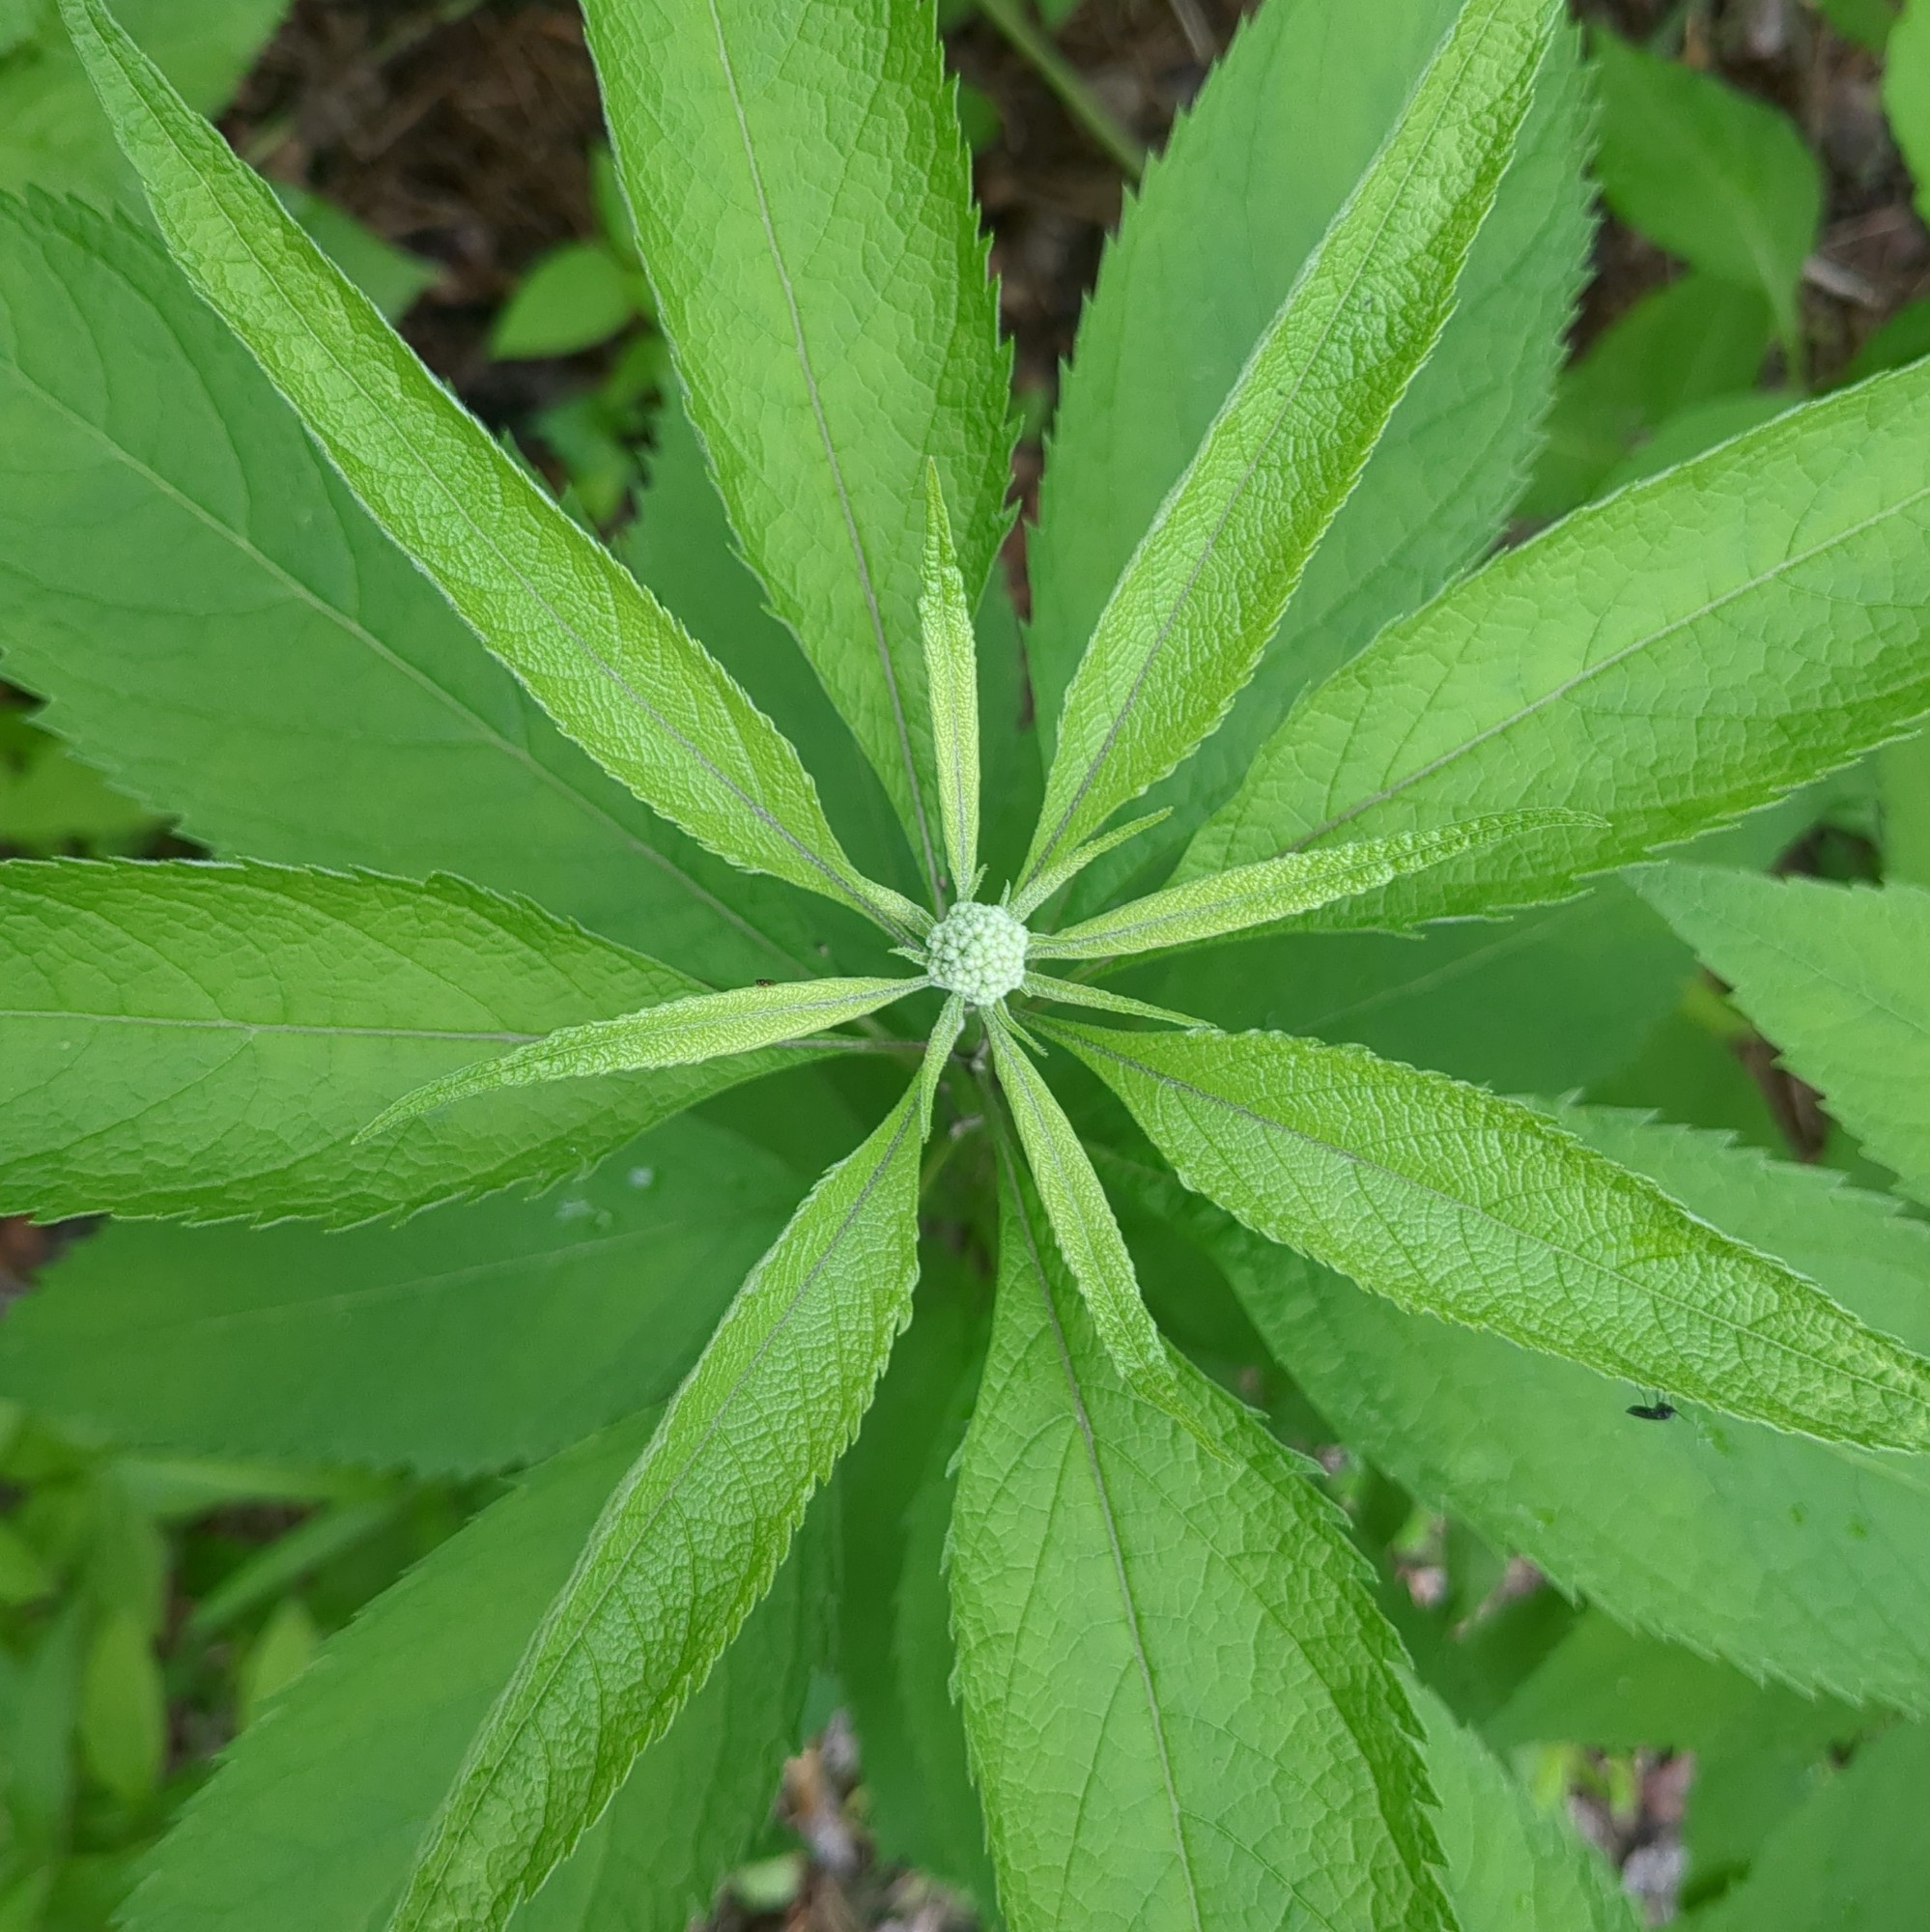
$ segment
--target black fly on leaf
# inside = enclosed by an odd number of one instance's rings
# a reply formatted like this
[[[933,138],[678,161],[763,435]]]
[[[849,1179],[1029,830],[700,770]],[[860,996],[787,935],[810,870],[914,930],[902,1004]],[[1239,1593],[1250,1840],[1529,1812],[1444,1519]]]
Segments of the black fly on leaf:
[[[1676,1416],[1677,1410],[1659,1391],[1653,1403],[1632,1405],[1625,1411],[1631,1416],[1650,1422],[1665,1422]]]

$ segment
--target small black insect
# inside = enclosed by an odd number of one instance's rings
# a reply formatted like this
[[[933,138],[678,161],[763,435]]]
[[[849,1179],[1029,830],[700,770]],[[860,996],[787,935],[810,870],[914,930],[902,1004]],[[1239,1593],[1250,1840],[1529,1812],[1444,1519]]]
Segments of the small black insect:
[[[754,983],[757,987],[764,988],[773,986],[777,983],[774,980],[768,979],[757,979]]]
[[[1659,1392],[1653,1404],[1631,1405],[1626,1413],[1636,1418],[1653,1422],[1665,1422],[1677,1415],[1677,1409]]]

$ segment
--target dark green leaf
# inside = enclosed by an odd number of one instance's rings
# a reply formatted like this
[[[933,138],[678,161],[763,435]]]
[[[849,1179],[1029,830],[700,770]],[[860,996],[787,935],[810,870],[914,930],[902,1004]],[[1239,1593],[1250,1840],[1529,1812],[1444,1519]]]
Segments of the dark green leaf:
[[[532,1462],[675,1389],[747,1270],[785,1222],[802,1189],[787,1168],[736,1136],[688,1116],[658,1128],[583,1180],[537,1203],[504,1200],[442,1209],[402,1227],[325,1235],[302,1227],[250,1231],[120,1224],[71,1248],[0,1327],[0,1388],[54,1420],[118,1444],[195,1453],[465,1473]]]
[[[0,867],[0,1209],[55,1217],[100,1211],[210,1220],[299,1216],[340,1225],[575,1172],[646,1126],[738,1080],[787,1063],[797,1049],[691,1068],[505,1093],[386,1141],[355,1139],[381,1107],[436,1074],[591,1016],[690,994],[692,980],[536,910],[445,877],[423,884],[268,867],[51,861]]]

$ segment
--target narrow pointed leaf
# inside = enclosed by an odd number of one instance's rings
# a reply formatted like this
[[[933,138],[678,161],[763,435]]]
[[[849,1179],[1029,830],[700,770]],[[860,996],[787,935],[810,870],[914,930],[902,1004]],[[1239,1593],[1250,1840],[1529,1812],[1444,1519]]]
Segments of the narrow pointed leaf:
[[[1449,1511],[1625,1624],[1806,1690],[1930,1714],[1930,1629],[1914,1609],[1930,1590],[1930,1459],[1849,1451],[1689,1406],[1668,1427],[1629,1417],[1630,1382],[1422,1315],[1412,1315],[1240,1227],[1163,1177],[1152,1181],[1106,1156],[1107,1180],[1190,1235],[1223,1269],[1271,1348],[1340,1434],[1431,1508]],[[1894,1199],[1851,1189],[1833,1173],[1781,1163],[1716,1135],[1599,1109],[1565,1109],[1559,1118],[1600,1151],[1658,1181],[1714,1226],[1802,1270],[1860,1318],[1920,1348],[1930,1346],[1930,1229],[1900,1214]]]
[[[937,873],[940,832],[917,602],[924,536],[923,472],[932,461],[952,512],[967,598],[977,600],[1004,533],[1010,442],[1008,372],[948,77],[926,14],[890,0],[741,6],[707,0],[596,0],[584,10],[614,146],[649,274],[689,403],[744,553],[887,786],[928,874]]]
[[[957,897],[969,897],[977,886],[979,774],[976,649],[971,612],[935,464],[927,463],[925,474],[926,530],[919,608],[939,799],[951,887]]]
[[[1562,805],[1607,820],[1605,830],[1549,830],[1478,858],[1450,863],[1336,906],[1323,923],[1395,926],[1566,897],[1581,878],[1743,815],[1897,734],[1930,706],[1930,659],[1922,643],[1930,598],[1930,494],[1920,459],[1930,425],[1930,369],[1918,365],[1799,409],[1696,461],[1580,511],[1527,545],[1508,552],[1386,633],[1293,709],[1247,775],[1239,794],[1202,829],[1179,868],[1184,878],[1307,846],[1406,830],[1524,806]]]
[[[1004,1913],[1016,1932],[1078,1925],[1108,1932],[1157,1924],[1208,1932],[1305,1923],[1346,1932],[1448,1927],[1414,1719],[1395,1674],[1399,1644],[1375,1608],[1338,1516],[1256,1423],[1186,1367],[1189,1395],[1221,1453],[1213,1456],[1163,1411],[1133,1395],[1100,1344],[1029,1187],[1004,1199],[996,1328],[953,1504],[950,1575],[967,1735],[985,1809]]]
[[[200,293],[235,329],[373,514],[572,737],[648,804],[725,858],[841,900],[891,926],[903,925],[907,909],[886,889],[864,882],[838,845],[795,751],[723,669],[594,539],[579,528],[425,370],[363,296],[321,254],[266,185],[182,99],[98,0],[63,0],[64,15],[120,140],[137,169],[172,252]]]
[[[1547,0],[1469,0],[1386,145],[1258,344],[1218,416],[1118,582],[1065,698],[1038,830],[1024,870],[1029,881],[1103,826],[1115,810],[1171,771],[1219,724],[1269,640],[1313,550],[1355,482],[1395,407],[1442,330],[1461,270],[1513,151],[1555,16]]]
[[[1010,903],[1014,916],[1024,920],[1092,862],[1162,823],[1170,814],[1170,808],[1140,816],[1103,833],[1067,851],[1037,873]]]
[[[920,1074],[920,1103],[922,1133],[929,1133],[939,1085],[951,1053],[963,1030],[966,1018],[966,1005],[961,995],[952,994],[948,997],[926,1044],[926,1049]]]
[[[391,1926],[398,1932],[497,1927],[572,1849],[621,1782],[637,1753],[666,1730],[770,1583],[811,1493],[851,1439],[909,1308],[917,1272],[918,1091],[915,1086],[856,1151],[826,1175],[752,1274],[640,1458],[617,1487],[507,1687],[479,1729],[423,1844]]]
[[[376,870],[416,878],[446,870],[497,891],[538,895],[549,908],[718,983],[818,970],[817,941],[847,937],[827,902],[726,864],[659,817],[565,737],[354,497],[247,351],[197,296],[152,233],[77,205],[39,201],[29,210],[0,203],[0,590],[8,614],[0,648],[8,679],[50,700],[40,718],[127,791],[218,855]]]
[[[1217,1450],[1217,1440],[1203,1422],[1197,1398],[1184,1381],[1142,1297],[1133,1264],[1102,1186],[1071,1122],[1025,1053],[1002,1023],[990,1026],[995,1065],[1055,1238],[1092,1313],[1097,1334],[1124,1383],[1144,1400],[1158,1406]]]
[[[1340,34],[1326,7],[1300,3],[1250,11],[1122,209],[1062,381],[1027,563],[1034,603],[1026,648],[1047,750],[1067,684],[1121,570],[1192,456],[1252,349],[1398,117],[1460,7],[1460,0],[1353,0]],[[1581,177],[1593,131],[1576,33],[1558,29],[1511,163],[1462,273],[1453,316],[1390,419],[1359,481],[1314,554],[1272,642],[1222,726],[1145,802],[1174,808],[1171,821],[1143,848],[1095,865],[1078,888],[1077,911],[1092,912],[1162,879],[1198,826],[1227,798],[1301,687],[1342,664],[1389,622],[1420,606],[1494,546],[1532,463],[1588,255],[1594,190]],[[1282,113],[1284,100],[1318,101],[1319,113]]]
[[[201,1228],[120,1221],[66,1250],[0,1326],[0,1391],[85,1436],[125,1447],[223,1459],[410,1469],[432,1476],[467,1476],[531,1463],[676,1390],[751,1265],[782,1229],[804,1189],[794,1171],[740,1136],[687,1114],[631,1144],[587,1178],[536,1201],[501,1199],[442,1209],[392,1229]]]
[[[507,1088],[642,1069],[690,1065],[796,1040],[861,1018],[922,987],[927,981],[911,979],[826,979],[691,995],[622,1017],[565,1028],[500,1056],[459,1070],[405,1095],[366,1126],[359,1138],[372,1138],[412,1119],[463,1099]]]
[[[1668,866],[1632,875],[1638,891],[1733,990],[1734,997],[1797,1074],[1820,1091],[1830,1111],[1920,1200],[1930,1202],[1930,892],[1910,885],[1854,889],[1798,877],[1782,880],[1710,867]]]
[[[1040,1019],[1039,1031],[1069,1047],[1117,1092],[1184,1182],[1258,1231],[1343,1271],[1406,1309],[1425,1311],[1727,1412],[1825,1438],[1902,1450],[1930,1447],[1930,1362],[1861,1323],[1796,1272],[1698,1221],[1652,1183],[1595,1152],[1531,1110],[1449,1079],[1348,1049],[1271,1034],[1114,1034]]]
[[[424,884],[263,866],[53,861],[0,866],[0,1211],[57,1217],[103,1211],[209,1220],[305,1217],[340,1225],[573,1173],[648,1125],[743,1079],[798,1062],[802,1047],[698,1068],[625,1074],[606,1083],[503,1094],[383,1144],[355,1140],[370,1117],[425,1079],[598,1014],[698,992],[694,980],[519,902],[443,877]]]
[[[1026,995],[1044,1001],[1076,1006],[1124,1016],[1141,1017],[1190,1028],[1204,1023],[1188,1015],[1082,982],[1028,972],[1022,987]]]
[[[1177,885],[1035,941],[1028,955],[1034,958],[1086,960],[1200,944],[1313,911],[1337,899],[1383,886],[1395,878],[1548,826],[1599,824],[1564,810],[1544,810],[1496,814],[1433,831],[1363,841],[1262,861]]]
[[[380,1926],[399,1894],[415,1845],[477,1725],[505,1682],[651,1421],[648,1414],[605,1432],[534,1468],[321,1648],[314,1666],[278,1700],[272,1721],[249,1727],[178,1816],[121,1917],[133,1932],[330,1932]],[[681,1932],[761,1833],[782,1758],[796,1747],[806,1690],[823,1640],[821,1605],[828,1582],[823,1537],[812,1522],[735,1642],[668,1734],[642,1756],[598,1826],[543,1894],[549,1909],[584,1893],[613,1892],[622,1912],[588,1923],[638,1932]],[[515,1921],[519,1932],[552,1932],[559,1923],[534,1908]]]

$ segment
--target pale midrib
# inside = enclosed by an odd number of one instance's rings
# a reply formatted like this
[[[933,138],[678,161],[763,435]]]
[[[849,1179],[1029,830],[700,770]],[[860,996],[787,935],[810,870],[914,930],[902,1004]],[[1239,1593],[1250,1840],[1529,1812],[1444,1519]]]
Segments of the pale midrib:
[[[806,867],[831,885],[830,896],[854,905],[891,930],[900,931],[896,922],[883,916],[863,892],[865,881],[858,875],[846,876],[804,841],[760,800],[749,793],[625,677],[552,602],[480,524],[434,467],[415,462],[412,472],[425,479],[526,597],[583,656],[699,768],[733,797],[746,811],[771,832]],[[306,335],[379,417],[388,413],[362,382],[359,372],[336,353],[335,347],[308,324],[306,310],[287,294],[270,264],[261,256],[222,197],[210,189],[207,196],[239,244]],[[626,585],[640,598],[646,595],[592,538],[582,537],[591,562],[622,595]],[[526,489],[535,502],[556,519],[557,537],[565,545],[576,544],[580,532],[514,469],[508,470],[514,486]],[[199,170],[165,119],[149,107],[145,110],[189,173],[199,179]],[[799,765],[795,752],[773,725],[769,727],[773,744]],[[485,437],[482,440],[494,466],[499,454]],[[400,444],[414,458],[414,445],[405,438]],[[701,645],[692,639],[692,650],[706,658]],[[464,424],[468,422],[451,399],[450,405]],[[663,809],[646,799],[654,810]]]
[[[1142,691],[1205,570],[1216,554],[1220,540],[1316,366],[1348,310],[1353,294],[1374,266],[1388,228],[1400,211],[1428,152],[1431,138],[1453,104],[1480,48],[1470,46],[1407,170],[1390,195],[1387,210],[1364,246],[1352,276],[1338,292],[1329,317],[1305,355],[1302,366],[1217,519],[1174,603],[1148,648],[1147,653],[1101,743],[1028,875],[1036,880],[1065,835],[1067,827],[1098,777],[1138,702]],[[1097,636],[1130,579],[1134,564],[1157,531],[1155,527],[1128,564],[1095,629]],[[1229,412],[1223,409],[1206,434],[1204,450]],[[1274,332],[1270,329],[1256,350],[1254,361],[1263,354]],[[1356,476],[1371,453],[1371,448],[1354,466]],[[1301,568],[1310,546],[1302,544]],[[1176,500],[1185,483],[1184,476],[1175,492]],[[1392,404],[1382,417],[1382,427],[1392,412]],[[1344,219],[1348,210],[1345,207],[1335,221]]]
[[[608,1583],[581,1607],[573,1606],[576,1630],[553,1659],[542,1676],[520,1688],[521,1670],[506,1688],[497,1709],[527,1698],[527,1708],[491,1752],[477,1760],[482,1775],[470,1784],[468,1764],[457,1775],[457,1789],[468,1787],[469,1803],[451,1812],[440,1833],[439,1868],[445,1870],[455,1856],[456,1844],[548,1700],[558,1680],[587,1642],[611,1596],[619,1589],[636,1552],[672,1504],[752,1377],[760,1368],[844,1241],[892,1166],[917,1117],[917,1109],[901,1101],[902,1117],[843,1217],[730,1387],[720,1397],[713,1413],[646,1517],[627,1539],[626,1555],[613,1565]],[[621,1489],[625,1495],[639,1482],[652,1455],[648,1446]],[[409,1889],[412,1897],[438,1884],[426,1864],[416,1867],[421,1881]],[[593,1531],[579,1559],[579,1572],[601,1552]],[[658,1426],[659,1437],[667,1430],[675,1412],[675,1401]],[[566,1605],[575,1575],[556,1600]],[[701,1357],[690,1379],[702,1370]],[[545,1634],[539,1629],[532,1649]]]
[[[543,1035],[519,1032],[259,1022],[233,1018],[201,1018],[106,1013],[43,1009],[0,1009],[0,1020],[99,1025],[122,1025],[166,1030],[205,1031],[309,1037],[389,1038],[523,1044],[542,1039]]]
[[[1083,1393],[1049,1289],[1037,1236],[1025,1198],[1014,1178],[1011,1189],[1027,1245],[1027,1256],[1052,1334],[1074,1414],[1103,1525],[1130,1644],[1146,1702],[1194,1932],[1204,1932],[1205,1923],[1183,1823],[1183,1814],[1150,1662],[1123,1558],[1122,1543]]]
[[[294,598],[340,629],[458,718],[484,743],[525,769],[529,776],[612,834],[633,852],[658,867],[707,909],[808,978],[811,969],[693,879],[669,858],[634,834],[529,753],[505,738],[441,684],[396,652],[355,619],[324,599],[233,527],[221,521],[111,437],[10,361],[6,365],[19,384],[172,503],[256,566]]]
[[[903,702],[868,559],[827,416],[794,286],[779,242],[771,207],[716,0],[706,0],[715,37],[719,64],[728,93],[747,169],[773,267],[785,304],[798,363],[845,530],[880,664],[900,752],[928,881],[936,897],[938,891],[938,868]]]
[[[1850,542],[1930,498],[1930,486],[1925,486],[1802,552],[1793,554],[1689,611],[1580,670],[1552,689],[1401,779],[1318,825],[1284,849],[1297,852],[1360,815],[1394,799],[1609,670],[1776,581],[1782,576]],[[1356,684],[1365,673],[1358,659],[1344,674]]]
[[[1857,1382],[1891,1401],[1914,1403],[1920,1411],[1930,1405],[1930,1399],[1838,1364],[1825,1361],[1758,1329],[1729,1319],[1662,1289],[1638,1282],[1619,1268],[1498,1217],[1490,1210],[1353,1151],[1331,1143],[1176,1076],[1095,1043],[1090,1035],[1082,1035],[1078,1043],[1163,1087],[1191,1096],[1244,1119],[1266,1131],[1277,1133],[1381,1176],[1398,1184],[1428,1195],[1460,1213],[1469,1214],[1516,1239],[1524,1239],[1618,1283],[1639,1295],[1660,1300],[1718,1327],[1785,1355],[1810,1369]],[[1480,1327],[1462,1318],[1443,1313],[1439,1317],[1462,1326]],[[1788,1268],[1789,1275],[1827,1301],[1820,1291]],[[1610,1165],[1646,1186],[1654,1185],[1611,1161]],[[1052,1021],[1039,1019],[1040,1031],[1055,1032]],[[1721,1232],[1705,1223],[1711,1232],[1730,1240]],[[1327,1053],[1342,1049],[1320,1048]]]
[[[1141,952],[1167,943],[1156,939],[1137,946],[1129,944],[1136,936],[1173,926],[1183,927],[1169,943],[1235,936],[1253,925],[1296,916],[1387,882],[1395,874],[1385,861],[1362,867],[1360,875],[1309,883],[1307,890],[1317,895],[1281,904],[1278,886],[1257,884],[1244,891],[1211,895],[1187,886],[1175,889],[1173,902],[1161,907],[1164,893],[1140,902],[1147,916],[1128,921],[1131,906],[1042,943],[1036,957],[1085,959],[1121,952]],[[1215,922],[1205,929],[1194,924],[1201,920]]]

